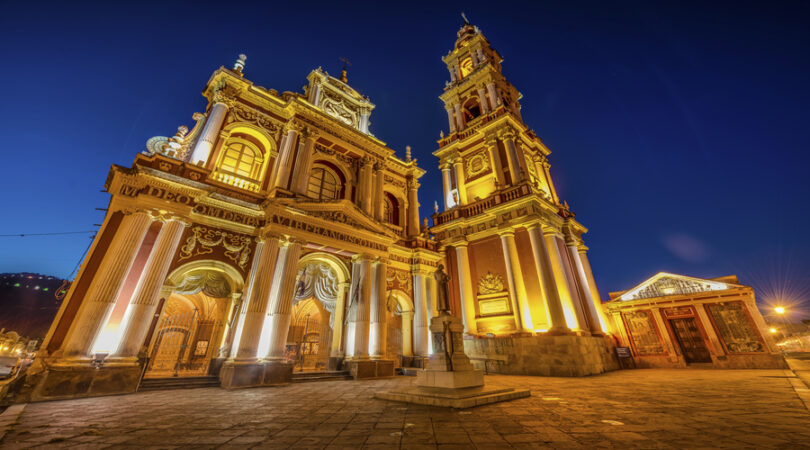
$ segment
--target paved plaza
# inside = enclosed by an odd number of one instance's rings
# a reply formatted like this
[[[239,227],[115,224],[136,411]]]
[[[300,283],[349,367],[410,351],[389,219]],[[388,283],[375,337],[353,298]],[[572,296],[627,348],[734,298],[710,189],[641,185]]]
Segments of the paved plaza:
[[[530,398],[464,410],[419,406],[372,399],[373,392],[410,383],[414,378],[402,377],[386,380],[303,383],[280,387],[228,391],[216,388],[145,392],[132,395],[27,404],[15,422],[11,422],[0,445],[4,448],[101,448],[108,447],[281,448],[561,448],[810,448],[810,413],[793,386],[793,373],[781,370],[629,370],[582,378],[486,376],[487,384],[531,388]]]

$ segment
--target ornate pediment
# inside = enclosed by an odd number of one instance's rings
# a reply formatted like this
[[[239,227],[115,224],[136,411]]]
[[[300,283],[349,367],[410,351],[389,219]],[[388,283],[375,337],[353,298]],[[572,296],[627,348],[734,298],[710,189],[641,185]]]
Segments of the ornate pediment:
[[[697,293],[729,289],[730,285],[726,283],[716,281],[684,276],[661,272],[620,296],[620,300],[625,301],[670,296],[695,294]]]

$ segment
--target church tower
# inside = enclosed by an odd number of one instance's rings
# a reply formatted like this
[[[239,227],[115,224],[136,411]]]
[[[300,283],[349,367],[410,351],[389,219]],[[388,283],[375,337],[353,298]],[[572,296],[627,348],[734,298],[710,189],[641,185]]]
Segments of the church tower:
[[[551,153],[534,131],[524,124],[521,116],[520,93],[504,76],[501,64],[503,59],[477,27],[465,20],[452,49],[443,59],[451,76],[440,96],[447,111],[449,133],[438,141],[439,149],[435,151],[443,177],[444,212],[434,214],[433,232],[446,251],[456,304],[465,322],[465,330],[469,335],[492,336],[555,334],[602,335],[606,330],[599,296],[587,257],[582,235],[587,231],[557,194],[550,175],[548,157]]]

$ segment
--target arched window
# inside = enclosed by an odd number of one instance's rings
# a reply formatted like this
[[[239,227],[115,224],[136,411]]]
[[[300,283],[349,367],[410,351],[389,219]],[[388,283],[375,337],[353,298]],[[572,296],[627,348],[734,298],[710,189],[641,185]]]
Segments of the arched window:
[[[309,197],[321,200],[333,200],[338,199],[342,187],[339,177],[332,169],[322,165],[315,165],[311,171],[308,186],[307,193]]]
[[[226,142],[221,161],[219,166],[219,170],[238,176],[254,180],[258,179],[262,161],[262,157],[261,153],[255,144],[245,139],[233,137]]]
[[[383,218],[384,222],[399,226],[399,203],[395,197],[389,193],[385,192],[383,200]]]
[[[481,114],[481,108],[479,103],[477,97],[472,97],[464,103],[463,109],[466,121],[470,121],[480,116]]]

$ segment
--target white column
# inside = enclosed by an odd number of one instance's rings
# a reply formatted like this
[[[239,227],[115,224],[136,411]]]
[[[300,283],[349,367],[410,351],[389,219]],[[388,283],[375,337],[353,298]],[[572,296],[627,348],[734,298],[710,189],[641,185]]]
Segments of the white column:
[[[558,295],[562,305],[566,323],[569,329],[574,330],[581,330],[586,328],[586,324],[580,324],[577,317],[575,308],[573,304],[573,299],[565,273],[563,265],[563,261],[557,245],[556,234],[553,229],[543,230],[544,237],[549,255],[549,260],[554,277]]]
[[[249,299],[245,299],[246,305],[244,317],[235,357],[236,361],[254,362],[257,358],[259,340],[261,336],[271,288],[275,274],[278,256],[278,238],[272,236],[257,244],[257,253],[258,263],[255,276],[254,284],[251,290]]]
[[[126,213],[121,222],[87,291],[62,347],[63,357],[88,357],[92,345],[110,317],[127,275],[132,265],[152,220],[151,216],[145,212],[140,211],[133,213]]]
[[[475,306],[475,299],[472,285],[471,272],[469,264],[467,242],[455,244],[458,270],[460,299],[462,314],[466,334],[473,334],[477,333],[477,328]]]
[[[302,148],[297,155],[295,165],[295,173],[292,184],[292,190],[296,193],[303,195],[307,194],[307,190],[312,161],[312,155],[316,139],[317,138],[310,133],[305,140]]]
[[[589,290],[591,294],[591,297],[597,310],[598,316],[602,327],[605,332],[612,332],[604,311],[602,307],[602,303],[591,267],[587,255],[587,249],[584,245],[579,248],[579,258],[584,270],[587,280]]]
[[[490,110],[487,99],[485,90],[484,88],[480,88],[477,90],[479,101],[482,111],[483,114],[489,114]]]
[[[228,357],[232,359],[236,357],[239,348],[251,297],[256,284],[257,274],[260,271],[262,250],[264,246],[264,241],[259,240],[256,245],[247,279],[242,292],[241,303],[238,313],[239,315],[235,324],[234,337]]]
[[[460,157],[453,163],[455,171],[456,179],[456,185],[458,193],[459,205],[467,205],[467,196],[465,183],[465,179],[463,167],[463,163]]]
[[[136,357],[141,349],[146,334],[151,323],[168,270],[186,225],[183,221],[173,218],[163,224],[132,296],[122,324],[123,331],[119,347],[116,353],[117,356],[126,357]]]
[[[512,184],[515,184],[521,180],[522,180],[522,171],[517,160],[517,156],[514,142],[515,136],[511,133],[505,133],[503,136],[508,164]]]
[[[204,166],[207,162],[220,131],[222,125],[228,109],[227,104],[220,102],[216,102],[212,107],[208,118],[192,152],[190,160],[192,164]]]
[[[369,346],[369,324],[372,280],[371,273],[371,257],[366,255],[356,256],[357,262],[354,268],[357,269],[357,273],[353,270],[352,277],[359,277],[355,282],[354,278],[352,284],[353,291],[350,297],[352,304],[351,314],[354,331],[354,342],[352,348],[353,352],[350,356],[354,359],[367,359]]]
[[[489,96],[490,106],[493,111],[498,108],[497,94],[494,83],[487,84],[487,88]]]
[[[374,198],[373,207],[375,220],[383,221],[384,207],[384,172],[382,164],[374,164]]]
[[[530,238],[537,273],[545,308],[550,322],[549,332],[565,332],[569,331],[565,318],[559,295],[554,277],[553,271],[550,265],[549,254],[539,224],[531,224],[527,230]]]
[[[372,189],[372,164],[370,158],[364,158],[361,160],[360,177],[360,187],[358,190],[359,202],[363,211],[370,216],[372,215],[372,199],[371,195]]]
[[[413,278],[413,291],[414,295],[413,300],[414,305],[413,324],[413,344],[415,354],[419,356],[429,356],[428,341],[430,337],[429,324],[429,317],[427,297],[426,274],[418,271],[414,269]]]
[[[273,171],[274,175],[272,187],[278,187],[286,189],[288,184],[290,171],[292,163],[293,146],[296,140],[298,132],[294,127],[288,131],[282,144],[282,146]]]
[[[583,266],[579,257],[578,247],[576,243],[572,243],[568,245],[569,255],[574,265],[575,276],[578,280],[581,287],[583,307],[588,323],[590,333],[600,334],[603,332],[599,318],[599,314],[589,288],[587,278]]]
[[[408,181],[408,236],[415,236],[420,234],[419,215],[418,190],[419,184],[415,179],[411,178]]]
[[[268,334],[269,344],[269,350],[266,356],[267,360],[283,361],[285,348],[291,319],[292,303],[294,295],[296,277],[298,270],[298,263],[302,246],[300,242],[294,241],[289,243],[279,251],[279,262],[276,269],[276,280],[270,292],[270,304],[268,310],[268,322],[269,330]]]
[[[502,164],[499,153],[497,145],[497,140],[491,140],[486,143],[487,150],[490,158],[492,162],[492,169],[494,173],[497,184],[502,188],[506,186],[505,178],[504,177]]]
[[[371,301],[369,314],[370,318],[369,332],[370,336],[369,343],[369,353],[372,358],[379,359],[384,358],[386,353],[387,329],[387,285],[386,276],[387,264],[383,259],[373,263],[372,271]]]
[[[533,325],[529,303],[515,241],[514,236],[514,232],[510,230],[500,233],[503,254],[507,273],[507,277],[515,322],[516,329],[523,332],[533,332]]]
[[[447,114],[448,116],[450,134],[456,131],[457,124],[454,115],[454,108],[452,107],[446,107]]]
[[[364,133],[368,134],[370,111],[365,108],[360,111],[360,120],[359,129]]]
[[[444,164],[446,165],[441,166],[443,189],[444,207],[445,211],[451,208],[448,202],[449,195],[452,189],[451,184],[451,175],[450,173],[451,169],[449,164]]]
[[[705,304],[695,304],[694,307],[697,313],[698,319],[710,342],[709,350],[716,356],[725,354],[723,348],[705,309]]]
[[[455,111],[455,115],[457,127],[457,131],[463,131],[465,127],[465,120],[461,109],[461,105],[460,104],[456,104],[454,105]]]

